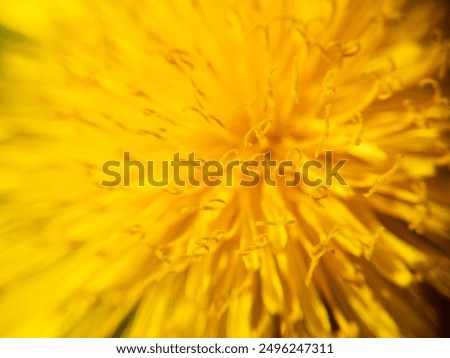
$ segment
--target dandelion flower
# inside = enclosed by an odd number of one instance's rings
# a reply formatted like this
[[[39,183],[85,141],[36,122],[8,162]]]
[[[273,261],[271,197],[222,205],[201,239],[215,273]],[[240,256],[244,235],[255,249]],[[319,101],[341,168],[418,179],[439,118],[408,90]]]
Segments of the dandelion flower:
[[[0,2],[1,120],[0,336],[22,337],[117,337],[384,337],[441,335],[439,317],[425,290],[450,298],[449,134],[448,70],[450,45],[438,27],[443,8],[440,2],[323,0],[159,1],[16,0]],[[125,151],[135,160],[170,160],[175,153],[224,162],[253,159],[269,151],[275,160],[290,159],[299,165],[311,159],[324,163],[326,150],[347,161],[341,172],[348,185],[334,182],[320,187],[259,185],[252,187],[232,186],[101,186],[103,162],[121,159]]]

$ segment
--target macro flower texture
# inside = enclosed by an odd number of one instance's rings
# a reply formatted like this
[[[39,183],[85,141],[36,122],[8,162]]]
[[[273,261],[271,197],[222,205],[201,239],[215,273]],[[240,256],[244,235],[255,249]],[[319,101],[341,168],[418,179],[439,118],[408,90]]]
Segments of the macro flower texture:
[[[445,26],[450,11],[445,1],[365,0],[225,0],[221,1],[191,0],[98,0],[0,0],[0,337],[443,337],[450,296],[449,74],[450,44]],[[168,186],[139,185],[135,170],[130,185],[104,186],[102,164],[113,159],[122,162],[125,151],[136,161],[166,161],[178,152],[183,159],[193,152],[203,161],[253,160],[269,152],[275,160],[291,160],[297,169],[312,159],[324,164],[326,151],[332,151],[334,159],[347,161],[340,171],[346,182],[286,187],[274,168],[275,186],[263,182],[247,188],[240,185],[176,185],[170,177]]]

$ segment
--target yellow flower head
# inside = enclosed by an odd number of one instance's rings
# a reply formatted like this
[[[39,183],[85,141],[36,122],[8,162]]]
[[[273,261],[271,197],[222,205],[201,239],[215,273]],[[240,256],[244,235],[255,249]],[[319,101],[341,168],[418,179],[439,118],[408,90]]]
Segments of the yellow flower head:
[[[450,297],[449,99],[449,75],[450,43],[438,26],[445,9],[439,1],[304,0],[172,1],[5,0],[0,2],[0,148],[1,152],[0,209],[0,336],[257,337],[362,337],[431,336],[442,335],[438,314],[427,296]],[[169,161],[176,152],[189,165],[188,155],[226,165],[232,161],[260,160],[269,152],[275,161],[290,160],[294,165],[286,175],[312,161],[325,164],[330,151],[336,160],[347,160],[341,171],[346,183],[334,181],[315,186],[300,184],[292,188],[282,185],[281,167],[274,167],[271,173],[277,185],[198,185],[179,186],[170,176],[168,186],[140,185],[135,169],[128,185],[104,186],[104,162],[122,161],[126,152],[133,161]],[[324,173],[316,168],[312,173],[318,178]],[[232,178],[246,176],[233,171]]]

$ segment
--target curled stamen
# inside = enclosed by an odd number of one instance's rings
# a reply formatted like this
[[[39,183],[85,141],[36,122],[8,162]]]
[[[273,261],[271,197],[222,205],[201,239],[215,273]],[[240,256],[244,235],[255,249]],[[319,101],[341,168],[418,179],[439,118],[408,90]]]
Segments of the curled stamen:
[[[212,204],[212,203],[227,204],[225,203],[227,202],[222,199],[211,199],[213,200],[210,200],[206,203]]]
[[[234,148],[227,151],[220,157],[219,161],[222,163],[226,163],[226,162],[230,157],[235,156],[239,154],[239,150],[236,148]]]
[[[215,122],[221,127],[224,129],[226,129],[226,128],[222,121],[217,118],[217,117],[210,113],[207,115],[209,119],[213,120]]]
[[[188,107],[183,108],[183,111],[186,112],[190,111],[196,113],[202,117],[206,122],[210,123],[209,119],[205,113],[201,110],[197,108],[190,106]]]
[[[277,166],[275,166],[271,168],[271,177],[274,178],[278,178],[282,176],[282,173],[281,175],[279,165]],[[286,168],[283,169],[286,170]]]
[[[264,92],[266,96],[265,96],[264,100],[264,104],[262,109],[265,113],[267,111],[269,103],[269,99],[273,99],[273,94],[271,81],[271,77],[276,70],[278,70],[278,67],[274,67],[269,73],[266,78],[266,84],[267,88]]]
[[[377,99],[382,100],[386,100],[393,96],[394,92],[392,86],[389,82],[387,82],[384,80],[379,79],[378,82],[378,92]]]
[[[226,203],[224,200],[220,199],[214,199],[209,201],[205,204],[194,206],[183,208],[182,211],[183,214],[189,214],[200,211],[212,211],[217,210],[221,207],[217,205],[217,203],[221,204],[225,204]],[[214,205],[211,204],[216,204]]]
[[[410,99],[405,99],[403,102],[404,107],[408,110],[412,116],[413,119],[417,126],[421,128],[428,128],[427,118],[419,111]]]
[[[290,148],[287,153],[285,157],[285,160],[292,163],[292,166],[284,167],[280,169],[281,165],[284,162],[280,162],[278,166],[274,167],[274,170],[272,171],[273,175],[279,177],[286,174],[287,173],[292,173],[296,168],[300,167],[303,155],[303,153],[297,148]]]
[[[305,25],[301,23],[293,23],[293,27],[294,33],[298,34],[305,44],[309,46],[312,42],[308,37]]]
[[[172,263],[171,262],[170,258],[169,260],[167,249],[159,248],[155,250],[155,256],[160,260],[168,264]]]
[[[196,250],[189,254],[182,256],[183,259],[189,260],[193,260],[200,259],[208,255],[209,254],[209,250],[204,247],[200,246],[197,246],[197,250]],[[200,250],[201,249],[203,250]]]
[[[209,236],[204,237],[199,240],[198,239],[197,245],[198,247],[202,247],[209,251],[210,245],[212,243],[214,244],[219,242],[223,240],[225,233],[223,230],[216,230]]]
[[[294,165],[293,166],[294,169],[297,168],[297,164],[300,164],[302,160],[303,154],[300,149],[296,148],[290,148],[286,156],[287,161],[288,160],[292,160]]]
[[[382,2],[380,1],[381,7],[380,5],[372,19],[374,22],[384,26],[385,23],[394,21],[398,21],[402,18],[402,14],[399,8],[396,8],[394,4],[391,2],[386,1]]]
[[[173,188],[163,188],[162,191],[166,192],[173,195],[180,195],[184,193],[184,190],[181,189],[177,187]]]
[[[315,158],[317,159],[321,150],[322,150],[324,144],[327,138],[329,133],[330,121],[330,114],[331,106],[332,105],[329,104],[325,105],[325,128],[321,136],[321,138],[318,146],[316,149],[315,154]]]
[[[225,127],[222,122],[213,115],[214,114],[208,113],[202,109],[194,108],[196,107],[189,106],[189,107],[182,108],[184,112],[191,111],[197,114],[203,118],[207,123],[211,124],[211,120],[212,120],[222,127],[224,130],[225,128]]]
[[[361,46],[359,42],[349,42],[351,43],[347,43],[342,50],[342,57],[351,57],[356,55],[360,52],[361,48]]]
[[[132,235],[141,235],[141,237],[144,237],[145,235],[145,231],[141,225],[137,224],[133,225],[132,225],[126,228],[125,229],[124,231]]]
[[[268,239],[266,235],[264,234],[259,234],[257,240],[253,243],[252,244],[242,248],[237,251],[238,255],[241,256],[245,256],[249,254],[253,251],[258,250],[267,246],[268,244]]]
[[[162,120],[170,123],[174,125],[177,125],[177,123],[172,119],[161,113],[149,108],[146,108],[142,110],[145,115],[152,115]]]
[[[293,219],[287,219],[285,218],[280,220],[274,221],[256,221],[255,224],[256,227],[271,226],[285,226],[293,224],[294,224],[297,222]]]
[[[247,132],[244,137],[244,146],[248,148],[252,148],[254,145],[253,141],[251,140],[251,136],[254,135],[255,129],[256,128],[253,128],[248,131]]]
[[[223,315],[230,305],[233,300],[239,299],[243,294],[251,289],[252,285],[248,283],[248,280],[238,287],[234,289],[228,294],[212,302],[211,308],[208,314],[214,317],[219,318]]]
[[[349,57],[355,56],[359,53],[361,49],[361,45],[357,42],[350,42],[343,46],[338,42],[332,41],[325,46],[325,48],[318,44],[317,45],[322,53],[324,54],[329,61],[336,63],[339,65],[342,64],[343,59]]]
[[[334,95],[335,94],[334,79],[334,72],[330,70],[330,71],[327,72],[323,81],[323,91],[326,97],[330,97]]]
[[[256,102],[260,97],[264,96],[263,99],[263,104],[261,108],[262,112],[266,112],[268,107],[268,99],[273,97],[272,96],[272,92],[270,88],[266,88],[258,93],[253,97],[247,100],[244,106],[242,107],[246,107],[250,114],[251,115],[252,106],[254,106]]]
[[[266,134],[270,128],[272,121],[269,119],[263,119],[262,121],[257,124],[257,125],[260,130],[262,134]]]
[[[352,117],[355,122],[359,125],[359,129],[354,141],[355,146],[359,146],[362,140],[362,136],[366,129],[366,126],[364,118],[360,112],[356,112]]]
[[[387,56],[385,57],[387,68],[381,69],[379,71],[375,70],[369,71],[369,74],[371,74],[376,78],[378,86],[378,92],[377,99],[381,100],[385,100],[389,98],[394,94],[395,90],[400,90],[404,88],[404,84],[402,79],[397,71],[397,67],[394,61],[391,57]]]
[[[202,249],[202,248],[209,252],[209,248],[210,249],[208,245],[204,243],[197,243],[197,248]]]
[[[251,158],[251,160],[265,161],[266,160],[265,153],[255,153]]]
[[[400,159],[398,159],[395,165],[388,171],[384,174],[379,177],[376,181],[372,188],[366,193],[363,195],[367,198],[371,197],[374,194],[378,191],[380,187],[389,181],[389,180],[394,174],[397,170],[400,165],[399,160]]]
[[[253,135],[261,144],[264,140],[264,136],[268,131],[272,123],[273,122],[269,119],[264,119],[259,122],[245,134],[244,139],[244,145],[248,148],[254,147],[254,142],[250,139]]]
[[[425,78],[420,81],[419,84],[420,87],[425,87],[426,85],[430,85],[434,91],[433,100],[436,103],[441,103],[442,101],[442,91],[439,82],[432,78]]]
[[[309,287],[311,282],[314,271],[318,265],[320,260],[325,254],[330,253],[334,253],[334,250],[329,248],[328,245],[330,241],[334,236],[339,228],[335,226],[330,232],[327,237],[322,239],[320,243],[313,247],[313,248],[310,252],[311,261],[310,264],[305,281],[306,286]]]
[[[320,200],[328,197],[330,194],[329,190],[327,186],[322,184],[322,185],[316,187],[311,191],[310,196],[313,200]]]
[[[342,46],[339,42],[333,41],[326,45],[325,49],[319,47],[326,56],[333,58],[337,58],[341,56],[342,52]]]
[[[277,70],[279,70],[277,66],[270,71],[266,77],[266,88],[264,89],[258,93],[253,97],[247,100],[244,105],[239,105],[232,108],[232,112],[239,108],[245,107],[249,110],[261,96],[264,96],[264,103],[262,108],[261,109],[265,112],[267,111],[269,99],[273,99],[273,97],[271,79],[272,74]]]
[[[368,69],[364,72],[367,74],[372,76],[377,79],[379,79],[383,76],[394,73],[396,71],[397,67],[393,59],[389,56],[385,56],[377,59],[370,64]]]
[[[226,233],[222,230],[216,230],[210,235],[202,238],[197,242],[203,244],[211,242],[216,243],[220,241],[224,238],[225,234]]]
[[[194,167],[194,169],[201,170],[206,162],[206,160],[202,158],[196,158],[195,160],[183,159],[181,157],[180,162],[181,164]]]
[[[195,98],[197,103],[202,110],[204,110],[204,107],[200,98],[205,101],[206,101],[206,96],[204,93],[195,82],[191,74],[190,76],[190,82],[193,89],[194,95]]]
[[[171,49],[167,53],[166,52],[164,57],[167,62],[175,67],[179,70],[184,73],[186,73],[186,69],[182,66],[183,64],[187,66],[189,70],[193,70],[194,66],[192,62],[188,60],[190,58],[190,54],[188,52],[178,49]]]
[[[190,206],[192,207],[187,207],[182,209],[182,213],[185,214],[190,214],[198,211],[205,210],[202,206]]]
[[[156,138],[161,140],[165,140],[164,136],[163,136],[167,131],[166,129],[162,128],[158,128],[154,130],[149,130],[141,129],[136,132],[136,134],[144,136],[152,136]]]
[[[338,226],[334,226],[330,231],[327,236],[322,237],[320,243],[313,247],[313,248],[310,252],[310,256],[314,256],[319,254],[323,251],[327,249],[328,249],[328,245],[331,240],[335,235],[338,230]]]
[[[217,243],[217,242],[222,241],[225,235],[225,231],[221,230],[217,230],[213,232],[213,234],[208,238],[211,240]]]
[[[241,106],[246,107],[248,107],[247,108],[255,104],[255,103],[262,95],[266,95],[267,96],[270,90],[266,88],[258,93],[253,97],[247,100],[245,104]]]

